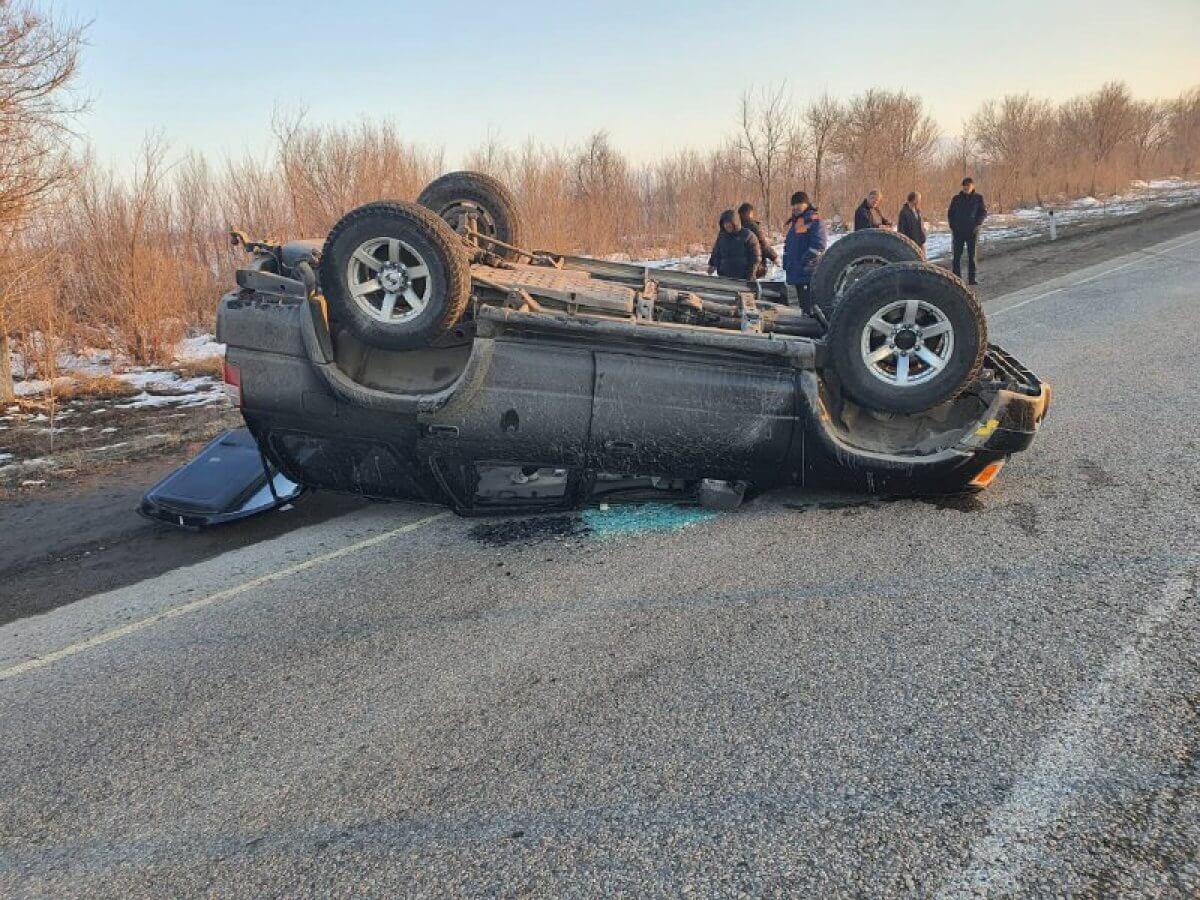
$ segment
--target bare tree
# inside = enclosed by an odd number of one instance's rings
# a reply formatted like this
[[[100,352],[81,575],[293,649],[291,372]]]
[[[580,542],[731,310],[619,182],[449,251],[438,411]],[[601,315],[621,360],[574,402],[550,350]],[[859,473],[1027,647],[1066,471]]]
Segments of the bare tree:
[[[1028,190],[1040,201],[1040,185],[1044,175],[1044,161],[1051,142],[1050,136],[1054,122],[1053,111],[1050,102],[1036,99],[1027,93],[1006,96],[997,101],[988,100],[970,120],[969,129],[983,161],[988,167],[991,195],[998,210],[1020,198],[1023,189]]]
[[[871,187],[880,189],[885,196],[902,196],[912,189],[920,172],[935,159],[940,135],[936,123],[926,111],[920,98],[906,93],[873,88],[851,98],[844,107],[844,114],[830,146],[841,168],[840,204],[845,211],[853,204],[852,193]]]
[[[1132,129],[1134,104],[1126,86],[1119,82],[1109,82],[1095,92],[1068,102],[1063,108],[1063,123],[1070,137],[1077,141],[1087,154],[1091,165],[1090,192],[1095,194],[1099,169],[1120,145],[1128,139]]]
[[[795,115],[786,91],[786,82],[773,90],[763,89],[756,98],[750,89],[742,94],[739,112],[739,128],[736,140],[737,149],[749,159],[762,201],[765,222],[772,222],[772,200],[777,175],[794,133]]]
[[[813,162],[813,191],[812,198],[814,205],[819,204],[821,196],[823,176],[827,165],[836,134],[843,120],[844,113],[841,104],[826,92],[814,101],[810,102],[804,111],[804,121],[807,127]]]
[[[962,130],[953,140],[950,151],[951,159],[956,172],[959,177],[965,177],[971,174],[976,166],[978,147],[978,143],[972,122],[964,122]]]
[[[585,246],[597,251],[610,250],[619,245],[627,233],[635,205],[635,194],[628,163],[624,157],[612,144],[606,131],[597,131],[588,138],[574,157],[574,188],[585,226],[583,235]]]
[[[84,26],[57,23],[39,13],[33,5],[0,1],[0,242],[8,256],[22,250],[21,233],[34,211],[48,200],[71,172],[63,149],[71,118],[83,105],[71,96],[69,87],[76,76]],[[0,295],[0,401],[10,402],[14,394],[11,372],[10,330],[18,325],[7,312],[10,302],[6,292]],[[4,263],[4,268],[21,272],[23,265],[10,259]]]
[[[1179,166],[1178,172],[1185,177],[1195,171],[1197,160],[1200,156],[1200,85],[1182,94],[1170,104],[1168,119],[1169,141]]]
[[[1155,100],[1135,101],[1131,110],[1128,137],[1134,168],[1134,176],[1139,179],[1143,177],[1147,163],[1163,146],[1169,135],[1168,125],[1169,107]]]

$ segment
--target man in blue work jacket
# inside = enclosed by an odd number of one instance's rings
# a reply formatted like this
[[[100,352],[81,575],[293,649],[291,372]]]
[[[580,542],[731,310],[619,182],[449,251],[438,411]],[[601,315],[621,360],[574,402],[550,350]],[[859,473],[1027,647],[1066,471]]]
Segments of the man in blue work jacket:
[[[811,205],[807,194],[801,190],[791,196],[792,215],[788,222],[783,258],[786,284],[795,288],[799,304],[804,311],[811,315],[815,305],[810,298],[810,285],[813,272],[828,243],[825,224],[821,219],[816,208]]]

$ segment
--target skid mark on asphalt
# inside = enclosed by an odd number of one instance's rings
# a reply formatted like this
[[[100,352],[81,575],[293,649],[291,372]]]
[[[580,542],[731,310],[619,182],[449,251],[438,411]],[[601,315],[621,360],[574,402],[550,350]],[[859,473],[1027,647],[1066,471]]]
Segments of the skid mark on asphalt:
[[[1197,582],[1194,570],[1189,576],[1170,578],[1137,621],[1135,632],[1104,668],[1097,682],[1079,699],[1058,730],[1041,743],[1032,765],[1018,777],[1005,802],[990,813],[984,836],[973,844],[967,866],[952,875],[937,894],[942,898],[964,898],[985,895],[1019,893],[1021,875],[1039,863],[1053,837],[1053,826],[1072,799],[1099,773],[1103,734],[1127,713],[1120,699],[1140,677],[1145,660],[1156,648],[1158,631],[1173,624]]]
[[[211,594],[116,628],[98,634],[55,651],[0,670],[0,681],[5,681],[48,666],[91,649],[131,635],[161,623],[234,598],[263,585],[284,579],[415,530],[449,514],[440,512],[341,548],[247,581],[233,587]]]

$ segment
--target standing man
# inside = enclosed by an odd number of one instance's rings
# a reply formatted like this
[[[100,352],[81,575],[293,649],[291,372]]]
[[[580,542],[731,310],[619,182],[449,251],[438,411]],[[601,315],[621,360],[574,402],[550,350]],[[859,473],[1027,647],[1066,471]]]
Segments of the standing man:
[[[893,223],[884,216],[879,207],[883,197],[882,193],[878,190],[872,189],[860,206],[856,209],[854,223],[854,231],[875,228],[891,228]]]
[[[947,218],[952,233],[953,273],[961,278],[961,259],[964,246],[967,252],[968,262],[968,285],[977,285],[976,252],[978,233],[987,213],[983,196],[975,191],[974,181],[970,176],[962,180],[961,191],[952,198],[948,210]]]
[[[744,202],[739,207],[737,211],[743,226],[754,234],[760,246],[762,259],[756,273],[757,279],[766,276],[768,260],[772,265],[779,265],[779,258],[777,253],[766,238],[761,223],[757,220],[755,207],[750,202]]]
[[[708,273],[735,279],[754,280],[761,261],[761,251],[759,242],[752,232],[743,227],[737,212],[731,209],[722,212],[719,221],[719,233],[713,247],[708,264]]]
[[[907,237],[919,246],[923,257],[925,256],[926,227],[921,211],[921,196],[919,192],[913,191],[908,194],[906,202],[899,210],[897,231]]]
[[[807,314],[813,315],[815,307],[811,299],[809,289],[812,275],[821,256],[827,247],[826,228],[815,207],[811,206],[806,192],[798,191],[791,196],[792,215],[788,222],[783,258],[786,284],[795,288],[801,309]]]

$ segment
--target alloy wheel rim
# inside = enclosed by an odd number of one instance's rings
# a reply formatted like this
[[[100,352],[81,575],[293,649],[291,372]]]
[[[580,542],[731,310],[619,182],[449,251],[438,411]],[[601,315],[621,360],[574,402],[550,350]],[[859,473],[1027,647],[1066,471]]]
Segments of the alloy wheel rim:
[[[954,350],[954,334],[952,325],[943,311],[931,303],[918,298],[908,298],[890,303],[877,311],[863,328],[860,344],[862,362],[874,377],[891,386],[910,387],[927,383],[937,377],[948,365]]]
[[[432,281],[429,267],[424,257],[411,245],[396,238],[380,237],[364,241],[352,254],[347,265],[347,284],[355,305],[370,317],[385,324],[393,325],[409,321],[420,315],[427,308],[432,292]]]

